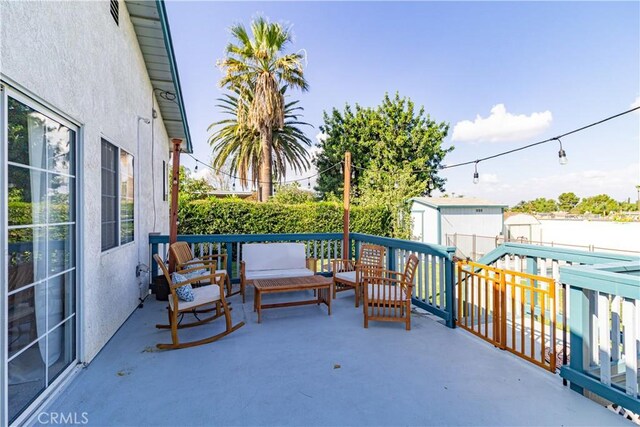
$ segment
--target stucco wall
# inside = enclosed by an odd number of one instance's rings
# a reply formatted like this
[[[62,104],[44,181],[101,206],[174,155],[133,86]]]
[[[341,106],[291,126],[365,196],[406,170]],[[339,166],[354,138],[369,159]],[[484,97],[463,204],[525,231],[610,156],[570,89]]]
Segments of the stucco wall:
[[[636,222],[628,223],[605,221],[567,220],[540,220],[541,226],[540,235],[540,239],[545,242],[554,242],[554,244],[562,243],[586,246],[592,245],[600,249],[614,249],[640,252],[640,223]]]
[[[140,122],[140,151],[137,146],[137,115],[151,119],[153,100],[152,89],[124,2],[120,2],[120,26],[116,25],[109,12],[109,2],[2,2],[2,25],[0,31],[1,62],[0,73],[53,106],[59,111],[76,119],[81,127],[81,135],[78,142],[83,161],[78,164],[78,175],[83,185],[83,222],[78,230],[84,249],[79,261],[83,272],[82,289],[83,322],[81,328],[84,352],[80,357],[82,361],[90,361],[137,306],[140,293],[135,273],[138,261],[148,265],[147,234],[153,230],[155,197],[156,231],[168,232],[168,204],[162,201],[162,161],[169,158],[169,141],[159,114],[154,126],[155,138],[153,158],[151,152],[151,126]],[[141,192],[136,191],[137,221],[136,242],[102,253],[101,248],[101,160],[100,142],[102,137],[134,155]],[[153,178],[156,183],[153,195]]]

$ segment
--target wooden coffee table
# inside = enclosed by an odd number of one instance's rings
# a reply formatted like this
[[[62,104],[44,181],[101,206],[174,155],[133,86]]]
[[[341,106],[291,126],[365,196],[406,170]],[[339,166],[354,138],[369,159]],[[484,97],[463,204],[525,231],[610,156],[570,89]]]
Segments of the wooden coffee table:
[[[320,305],[322,303],[328,307],[328,315],[331,315],[331,294],[332,278],[325,277],[320,275],[284,278],[276,279],[257,279],[252,281],[255,289],[254,300],[254,309],[258,314],[258,323],[261,323],[261,311],[262,309],[314,304]],[[317,298],[307,300],[268,304],[262,304],[262,294],[298,291],[304,291],[306,290],[315,290],[317,294]]]

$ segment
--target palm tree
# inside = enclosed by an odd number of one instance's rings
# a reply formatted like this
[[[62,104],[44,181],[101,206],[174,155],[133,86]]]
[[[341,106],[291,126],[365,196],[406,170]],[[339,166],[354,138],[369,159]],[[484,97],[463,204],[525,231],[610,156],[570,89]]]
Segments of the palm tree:
[[[225,73],[220,82],[221,86],[229,88],[238,95],[237,102],[237,120],[242,134],[245,130],[258,132],[260,139],[260,160],[259,165],[261,189],[261,200],[267,200],[272,194],[272,152],[275,133],[284,131],[285,105],[282,87],[298,88],[305,92],[309,86],[304,78],[302,66],[302,55],[298,53],[284,54],[284,50],[292,40],[291,30],[277,23],[272,23],[261,16],[251,23],[251,37],[243,25],[239,24],[232,27],[231,32],[234,39],[226,48],[226,57],[219,64]],[[254,150],[253,146],[245,150]]]
[[[251,93],[245,93],[244,97],[237,94],[224,94],[217,106],[230,117],[209,125],[208,131],[221,125],[211,136],[208,142],[213,146],[214,157],[213,166],[217,169],[224,169],[227,164],[230,168],[230,173],[239,176],[242,187],[247,187],[250,182],[258,186],[261,180],[260,174],[262,162],[261,140],[259,132],[242,125],[243,109],[247,109],[245,99],[251,100]],[[273,174],[276,180],[282,180],[286,178],[287,167],[299,174],[310,167],[309,154],[306,147],[310,147],[312,142],[298,126],[312,126],[299,120],[299,113],[304,109],[296,104],[300,101],[292,101],[284,104],[284,120],[282,129],[273,131],[272,145],[273,157]],[[284,94],[286,86],[280,91]]]

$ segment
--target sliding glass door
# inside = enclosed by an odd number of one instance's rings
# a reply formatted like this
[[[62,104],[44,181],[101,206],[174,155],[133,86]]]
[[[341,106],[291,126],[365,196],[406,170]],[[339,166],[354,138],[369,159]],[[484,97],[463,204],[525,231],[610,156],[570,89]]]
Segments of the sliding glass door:
[[[3,255],[2,299],[7,323],[2,325],[5,347],[2,352],[3,371],[7,402],[2,402],[10,423],[14,420],[48,388],[55,384],[55,380],[76,361],[76,152],[77,128],[56,114],[5,87],[2,93],[2,166],[4,174],[1,205],[5,215],[3,235]]]

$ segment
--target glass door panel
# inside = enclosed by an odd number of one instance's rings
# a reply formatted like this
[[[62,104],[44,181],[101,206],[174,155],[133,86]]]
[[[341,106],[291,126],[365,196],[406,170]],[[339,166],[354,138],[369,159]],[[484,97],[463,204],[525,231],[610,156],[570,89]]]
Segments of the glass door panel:
[[[18,96],[12,98],[11,93],[2,100],[7,112],[7,122],[3,123],[6,147],[7,188],[2,189],[2,205],[7,205],[8,218],[5,225],[8,238],[7,256],[4,260],[9,283],[2,286],[2,296],[6,301],[9,323],[5,326],[8,339],[8,359],[2,361],[6,368],[8,389],[8,421],[15,420],[50,384],[76,360],[76,231],[75,172],[76,130],[59,119]]]

